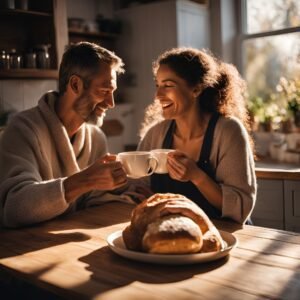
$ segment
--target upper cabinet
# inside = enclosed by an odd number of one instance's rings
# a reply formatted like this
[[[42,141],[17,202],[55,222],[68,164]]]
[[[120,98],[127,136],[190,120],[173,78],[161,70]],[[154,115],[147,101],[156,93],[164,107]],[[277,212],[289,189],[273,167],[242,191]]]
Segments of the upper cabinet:
[[[68,18],[68,27],[69,43],[75,43],[83,41],[93,42],[111,50],[114,50],[115,46],[115,39],[119,36],[121,29],[121,23],[117,20],[109,19],[98,16],[96,16],[95,20],[87,20],[83,18],[73,18],[75,17]]]
[[[58,67],[65,47],[68,43],[67,21],[66,14],[66,5],[65,0],[7,0],[1,1],[0,9],[0,79],[33,78],[58,78]]]

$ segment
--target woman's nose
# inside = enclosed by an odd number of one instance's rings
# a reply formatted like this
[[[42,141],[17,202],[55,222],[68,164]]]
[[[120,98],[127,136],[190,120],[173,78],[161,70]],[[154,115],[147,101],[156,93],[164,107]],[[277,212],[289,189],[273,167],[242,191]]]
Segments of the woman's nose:
[[[158,87],[156,89],[155,95],[158,99],[159,97],[164,95],[163,90],[162,88]]]

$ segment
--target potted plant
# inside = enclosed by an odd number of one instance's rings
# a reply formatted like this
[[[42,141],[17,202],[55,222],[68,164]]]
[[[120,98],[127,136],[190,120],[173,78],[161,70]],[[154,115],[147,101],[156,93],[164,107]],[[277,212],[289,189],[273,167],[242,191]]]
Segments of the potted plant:
[[[278,85],[277,86],[277,90],[279,94],[280,97],[286,101],[286,108],[288,113],[294,120],[294,124],[298,127],[300,127],[300,77],[295,79],[291,79],[289,80],[283,77],[281,77]]]

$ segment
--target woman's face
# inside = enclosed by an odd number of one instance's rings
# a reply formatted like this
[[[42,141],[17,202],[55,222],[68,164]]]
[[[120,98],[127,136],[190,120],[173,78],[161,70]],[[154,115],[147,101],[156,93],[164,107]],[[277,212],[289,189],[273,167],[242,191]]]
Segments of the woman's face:
[[[190,112],[195,110],[197,105],[195,94],[192,87],[189,86],[186,81],[177,75],[171,68],[166,65],[160,65],[157,71],[156,78],[156,98],[160,103],[162,107],[163,115],[164,119],[175,119],[188,117]]]

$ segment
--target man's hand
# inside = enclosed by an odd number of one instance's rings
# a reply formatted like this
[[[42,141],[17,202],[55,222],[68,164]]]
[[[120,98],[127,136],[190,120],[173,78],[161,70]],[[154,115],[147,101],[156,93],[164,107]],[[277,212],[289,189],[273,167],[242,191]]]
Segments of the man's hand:
[[[120,162],[116,160],[116,156],[108,154],[99,159],[91,165],[85,169],[69,177],[64,181],[65,197],[67,202],[71,202],[75,201],[78,197],[85,193],[95,189],[100,190],[112,190],[121,187],[127,183],[127,177],[125,172]]]
[[[83,172],[84,176],[86,176],[89,181],[93,182],[94,188],[92,189],[105,190],[112,190],[122,186],[127,183],[127,177],[122,165],[119,161],[116,161],[116,155],[106,155],[99,159],[93,164],[87,168]]]

